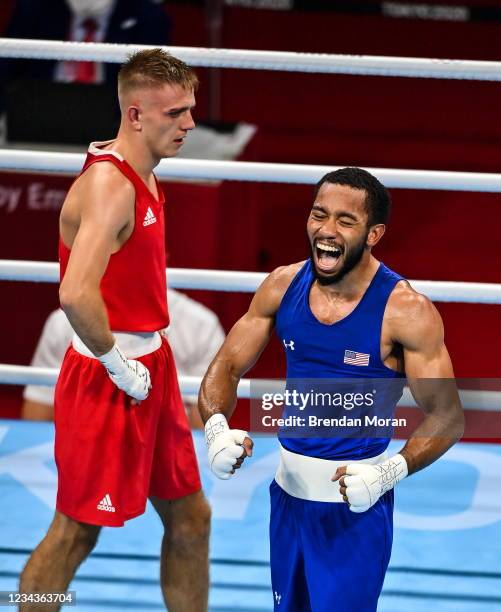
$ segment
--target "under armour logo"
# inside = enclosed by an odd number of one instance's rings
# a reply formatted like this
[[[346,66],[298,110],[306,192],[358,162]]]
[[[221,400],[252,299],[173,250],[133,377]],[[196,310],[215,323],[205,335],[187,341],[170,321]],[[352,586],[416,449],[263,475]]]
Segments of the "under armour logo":
[[[278,592],[274,591],[274,597],[277,604],[278,605],[280,605],[281,598],[282,596]]]
[[[293,351],[295,350],[294,347],[294,342],[292,339],[288,344],[283,338],[283,342],[285,349],[289,349],[288,348]]]

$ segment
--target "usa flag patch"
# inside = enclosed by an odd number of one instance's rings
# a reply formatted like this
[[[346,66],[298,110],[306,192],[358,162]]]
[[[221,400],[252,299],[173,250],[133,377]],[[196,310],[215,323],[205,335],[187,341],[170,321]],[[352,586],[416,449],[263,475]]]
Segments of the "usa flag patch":
[[[347,364],[359,366],[368,366],[369,364],[370,354],[366,354],[353,351],[349,350],[345,350],[343,363]]]

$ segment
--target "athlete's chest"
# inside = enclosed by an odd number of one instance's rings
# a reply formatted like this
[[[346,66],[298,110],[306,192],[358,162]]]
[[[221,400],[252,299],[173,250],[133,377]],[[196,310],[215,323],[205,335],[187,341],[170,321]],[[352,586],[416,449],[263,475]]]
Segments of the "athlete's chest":
[[[352,313],[358,306],[363,296],[363,291],[359,295],[353,296],[348,299],[338,295],[330,295],[326,294],[320,290],[314,285],[311,289],[307,297],[308,307],[313,317],[320,323],[324,325],[332,325],[342,320]]]
[[[308,299],[297,301],[293,306],[284,308],[277,321],[276,331],[285,352],[289,371],[295,376],[318,376],[342,374],[351,375],[367,375],[368,370],[386,368],[400,370],[400,363],[398,357],[398,349],[392,340],[391,323],[384,315],[384,308],[372,308],[370,304],[361,304],[359,299],[344,301],[323,300],[312,291]]]

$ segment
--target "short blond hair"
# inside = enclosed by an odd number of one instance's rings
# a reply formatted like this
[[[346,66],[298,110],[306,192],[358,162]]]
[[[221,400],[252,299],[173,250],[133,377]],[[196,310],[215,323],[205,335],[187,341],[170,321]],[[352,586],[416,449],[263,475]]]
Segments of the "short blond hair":
[[[136,88],[151,87],[160,87],[165,84],[178,85],[187,90],[197,91],[198,79],[194,71],[186,63],[160,48],[154,48],[133,53],[121,67],[118,76],[118,91],[121,96]]]

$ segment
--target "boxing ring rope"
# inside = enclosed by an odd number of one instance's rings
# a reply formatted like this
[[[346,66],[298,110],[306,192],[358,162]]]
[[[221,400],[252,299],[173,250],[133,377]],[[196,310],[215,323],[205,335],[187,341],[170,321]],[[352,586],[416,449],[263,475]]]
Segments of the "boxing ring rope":
[[[267,273],[235,271],[226,271],[179,268],[169,268],[167,274],[169,286],[176,289],[192,289],[234,292],[255,292],[266,277]],[[433,301],[470,303],[501,304],[501,284],[468,282],[440,281],[408,280],[415,290],[426,295]],[[55,262],[43,262],[23,260],[0,260],[0,280],[9,281],[47,282],[54,283],[59,282],[59,264]]]
[[[27,384],[49,386],[55,386],[60,369],[4,364],[0,364],[0,384],[8,384],[23,385]],[[286,382],[276,379],[245,379],[240,380],[237,390],[237,394],[240,399],[257,399],[261,400],[264,392],[277,393],[283,392]],[[459,390],[463,407],[467,409],[478,409],[491,412],[501,412],[501,392],[489,391]],[[184,395],[197,395],[203,378],[192,376],[179,376],[180,391]],[[408,388],[404,388],[402,399],[398,402],[398,406],[413,407],[418,407]]]
[[[501,62],[393,57],[343,55],[179,47],[165,47],[169,51],[192,66],[338,74],[494,81],[501,81]],[[175,159],[161,161],[157,169],[158,178],[185,178],[314,184],[326,173],[336,168],[331,166]],[[154,47],[147,46],[13,39],[0,39],[0,57],[66,60],[101,61],[122,63],[131,52]],[[501,174],[372,168],[366,168],[390,188],[427,189],[491,192],[501,192]],[[254,292],[266,275],[261,273],[176,269],[168,271],[169,285],[175,288]],[[13,171],[75,173],[80,172],[84,159],[83,154],[10,150],[0,150],[0,169]],[[501,304],[501,284],[442,281],[413,281],[412,287],[436,301]],[[58,282],[58,263],[24,261],[0,260],[0,280],[43,282]],[[55,385],[58,369],[0,364],[0,384],[26,384]],[[460,390],[464,407],[501,411],[500,392]],[[243,378],[238,387],[238,396],[242,398],[261,398],[265,383],[276,389],[280,381],[253,381]],[[201,379],[195,377],[179,377],[182,394],[197,394]],[[417,406],[406,388],[401,405]]]
[[[267,275],[266,273],[172,268],[168,270],[169,287],[185,289],[202,289],[222,291],[254,292]],[[410,280],[411,285],[418,291],[436,301],[449,302],[501,304],[501,284],[442,281],[422,281]],[[0,281],[59,282],[59,264],[54,262],[0,260]],[[5,364],[0,364],[0,384],[32,384],[52,386],[56,383],[59,370],[55,369]],[[480,408],[490,411],[501,411],[501,393],[494,391],[479,391],[461,390],[460,394],[464,408]],[[267,380],[252,381],[248,379],[241,379],[237,392],[239,398],[257,399],[262,397],[263,390],[278,392],[283,386],[279,381]],[[180,376],[179,382],[182,393],[186,395],[197,395],[202,378],[186,376]],[[416,404],[407,388],[399,405],[415,407]]]
[[[327,173],[341,166],[330,166],[291,164],[183,159],[163,159],[154,171],[159,179],[185,178],[209,180],[225,180],[271,182],[299,184],[314,184]],[[375,175],[388,188],[445,190],[454,191],[489,192],[501,192],[501,174],[487,173],[374,168],[364,168]],[[82,169],[86,154],[6,149],[0,149],[0,169],[33,172],[52,172],[76,174]]]
[[[404,77],[496,81],[501,80],[501,62],[376,56],[304,53],[183,47],[163,47],[168,51],[193,66],[203,67],[248,69],[314,73]],[[15,58],[65,60],[102,61],[121,64],[131,52],[155,47],[147,45],[126,45],[120,44],[71,42],[2,38],[0,42],[0,57]]]

